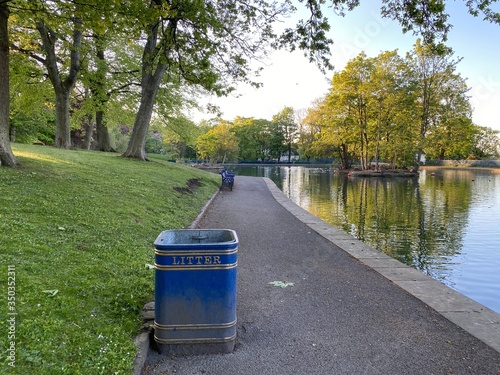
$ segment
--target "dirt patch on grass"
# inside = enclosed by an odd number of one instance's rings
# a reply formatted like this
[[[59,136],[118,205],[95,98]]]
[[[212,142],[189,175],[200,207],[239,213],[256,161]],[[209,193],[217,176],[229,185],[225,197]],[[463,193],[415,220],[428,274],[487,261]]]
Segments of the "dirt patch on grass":
[[[199,187],[203,186],[201,179],[195,178],[191,178],[193,179],[189,179],[187,182],[188,187],[191,188]]]
[[[189,179],[186,183],[187,187],[173,187],[173,190],[182,194],[189,194],[193,193],[196,189],[198,187],[203,186],[203,181],[202,183],[201,179],[195,178],[191,178],[193,179]]]

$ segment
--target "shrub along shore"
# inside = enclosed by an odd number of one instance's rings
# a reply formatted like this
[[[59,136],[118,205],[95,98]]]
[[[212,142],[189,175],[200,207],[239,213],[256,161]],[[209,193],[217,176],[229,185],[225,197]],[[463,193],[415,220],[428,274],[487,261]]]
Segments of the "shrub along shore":
[[[13,144],[13,150],[21,165],[18,169],[0,168],[0,257],[3,270],[0,275],[4,301],[13,294],[12,304],[3,303],[1,324],[3,332],[0,351],[5,353],[15,346],[14,357],[1,364],[10,368],[12,374],[123,374],[132,372],[136,349],[132,341],[141,326],[140,311],[145,302],[152,300],[154,292],[154,264],[153,241],[162,230],[184,228],[192,221],[220,185],[220,175],[154,158],[151,162],[139,162],[115,154],[76,150],[63,150],[50,147]],[[12,292],[6,288],[13,275],[15,280]],[[8,321],[13,316],[15,320],[10,328]]]

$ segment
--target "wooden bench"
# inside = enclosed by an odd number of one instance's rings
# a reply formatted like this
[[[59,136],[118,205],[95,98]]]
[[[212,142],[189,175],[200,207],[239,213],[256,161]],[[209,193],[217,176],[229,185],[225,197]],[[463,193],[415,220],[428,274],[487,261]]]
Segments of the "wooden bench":
[[[235,173],[231,173],[226,171],[228,170],[224,169],[218,173],[221,174],[222,179],[221,188],[220,186],[221,191],[224,187],[228,187],[232,192],[232,189],[234,182]]]

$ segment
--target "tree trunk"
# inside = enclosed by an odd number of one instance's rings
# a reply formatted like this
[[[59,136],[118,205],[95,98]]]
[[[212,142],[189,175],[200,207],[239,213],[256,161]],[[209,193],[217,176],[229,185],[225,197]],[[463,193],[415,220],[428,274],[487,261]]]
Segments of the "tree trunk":
[[[19,164],[12,151],[10,143],[9,125],[10,105],[9,82],[9,43],[8,26],[9,10],[6,2],[0,2],[0,165],[13,167]]]
[[[142,160],[147,160],[145,150],[146,139],[153,110],[156,95],[166,69],[165,64],[158,64],[154,75],[149,74],[143,70],[143,76],[148,74],[148,77],[143,77],[142,82],[142,92],[140,105],[135,120],[130,140],[126,151],[123,156],[135,158]]]
[[[104,122],[104,111],[96,111],[96,123],[97,143],[96,150],[100,151],[109,152],[117,152],[111,145],[111,141],[108,129]]]
[[[54,88],[56,99],[56,131],[55,146],[62,148],[71,148],[70,124],[69,98],[76,81],[80,68],[80,54],[79,50],[81,45],[82,34],[80,26],[81,22],[78,18],[74,20],[75,25],[73,33],[73,42],[70,60],[69,74],[63,81],[59,71],[55,45],[56,39],[56,33],[46,27],[43,21],[38,21],[36,26],[41,36],[42,43],[42,47],[46,56],[43,62],[47,69],[48,75]]]
[[[93,117],[90,113],[87,116],[87,122],[85,125],[85,134],[84,147],[86,150],[90,150],[92,141],[94,126],[93,121]]]
[[[110,152],[117,152],[111,145],[111,141],[105,118],[105,111],[109,97],[109,94],[106,93],[106,78],[108,70],[106,62],[105,47],[107,41],[106,37],[94,31],[94,37],[96,49],[96,56],[98,60],[96,76],[91,82],[91,90],[93,99],[98,109],[96,111],[96,145],[95,149],[99,151]]]
[[[180,142],[178,146],[178,160],[183,160],[186,153],[186,149],[187,147],[185,142]]]
[[[142,160],[147,160],[145,150],[145,144],[157,92],[161,83],[167,67],[164,63],[156,62],[156,57],[158,53],[166,53],[167,48],[164,44],[161,48],[157,47],[159,29],[161,22],[148,25],[148,39],[143,51],[142,62],[141,95],[141,102],[135,120],[130,140],[127,149],[122,156],[136,158]],[[173,38],[177,24],[172,20],[168,25],[164,35],[162,37],[162,42],[166,42],[165,41],[166,35]],[[151,4],[152,6],[156,3],[152,0]]]
[[[59,148],[71,148],[70,120],[69,101],[70,95],[69,91],[66,90],[61,87],[54,87],[56,98],[55,108],[56,114],[56,128],[55,141],[54,145]]]
[[[130,140],[126,152],[122,155],[126,157],[136,158],[142,160],[147,160],[145,149],[145,145],[150,122],[152,115],[156,94],[166,69],[166,65],[159,65],[154,76],[149,77],[145,85],[143,82],[141,100],[138,112],[136,116]]]
[[[366,169],[365,157],[365,150],[364,152],[365,145],[364,141],[363,130],[361,130],[360,133],[360,147],[360,159],[361,169],[364,170]]]
[[[341,169],[342,169],[346,170],[350,168],[348,157],[348,147],[346,144],[342,144],[339,149],[339,151],[341,162]]]

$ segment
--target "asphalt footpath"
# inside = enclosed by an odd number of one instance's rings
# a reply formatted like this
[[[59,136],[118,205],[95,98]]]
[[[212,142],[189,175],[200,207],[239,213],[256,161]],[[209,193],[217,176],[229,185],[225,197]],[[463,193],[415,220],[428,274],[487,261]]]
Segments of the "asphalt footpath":
[[[269,375],[305,374],[402,375],[416,374],[455,375],[500,375],[500,315],[460,294],[425,275],[390,258],[306,212],[292,202],[267,178],[236,176],[233,191],[223,190],[216,195],[193,226],[197,228],[234,229],[239,239],[238,257],[237,334],[235,349],[232,353],[189,356],[161,355],[149,347],[142,353],[141,374],[213,375],[220,374]]]

